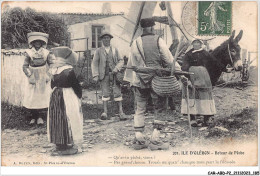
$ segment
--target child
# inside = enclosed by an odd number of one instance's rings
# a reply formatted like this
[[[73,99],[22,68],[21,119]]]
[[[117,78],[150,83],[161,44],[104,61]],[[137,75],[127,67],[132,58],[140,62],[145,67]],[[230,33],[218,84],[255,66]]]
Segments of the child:
[[[83,140],[83,117],[81,109],[81,104],[82,90],[76,77],[73,67],[77,62],[77,54],[67,47],[59,47],[51,49],[51,51],[55,57],[50,61],[50,72],[52,76],[51,85],[52,91],[50,99],[48,116],[47,123],[47,128],[49,140],[52,143],[56,144],[56,150],[53,151],[52,155],[67,155],[76,154],[80,150],[79,146]]]
[[[25,59],[23,66],[23,70],[25,74],[28,78],[28,82],[25,93],[23,102],[23,106],[30,110],[31,114],[32,114],[32,118],[30,122],[31,125],[35,124],[36,120],[38,125],[42,125],[44,123],[41,115],[40,117],[40,112],[44,110],[47,111],[49,101],[50,89],[50,79],[48,73],[48,67],[47,63],[50,56],[49,52],[46,48],[48,40],[49,35],[41,32],[32,32],[27,34],[29,46],[31,48],[26,50]]]

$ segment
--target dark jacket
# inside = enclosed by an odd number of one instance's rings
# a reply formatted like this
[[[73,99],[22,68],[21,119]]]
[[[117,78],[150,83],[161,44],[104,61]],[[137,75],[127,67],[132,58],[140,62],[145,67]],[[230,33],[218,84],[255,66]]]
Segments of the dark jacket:
[[[51,83],[51,88],[53,89],[55,87],[65,88],[69,88],[71,87],[74,91],[78,98],[81,98],[82,96],[82,90],[80,84],[79,86],[79,82],[76,77],[75,73],[73,69],[64,69],[60,74],[54,75],[52,80]]]
[[[204,50],[198,51],[197,51],[193,53],[194,49],[191,49],[191,50],[187,52],[183,58],[183,63],[181,69],[184,71],[189,71],[189,68],[192,66],[204,66],[207,70],[208,72],[212,83],[215,84],[216,80],[215,81],[216,77],[215,73],[219,71],[219,70],[223,70],[225,68],[224,64],[223,64],[208,52]]]

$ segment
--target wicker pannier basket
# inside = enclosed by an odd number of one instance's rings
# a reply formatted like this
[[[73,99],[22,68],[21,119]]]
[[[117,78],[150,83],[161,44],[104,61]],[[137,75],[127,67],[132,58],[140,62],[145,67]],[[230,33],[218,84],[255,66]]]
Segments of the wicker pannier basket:
[[[179,82],[176,78],[175,76],[171,76],[163,77],[155,76],[152,81],[152,87],[155,93],[159,95],[160,96],[164,97],[169,96],[179,96],[181,93],[181,88]]]

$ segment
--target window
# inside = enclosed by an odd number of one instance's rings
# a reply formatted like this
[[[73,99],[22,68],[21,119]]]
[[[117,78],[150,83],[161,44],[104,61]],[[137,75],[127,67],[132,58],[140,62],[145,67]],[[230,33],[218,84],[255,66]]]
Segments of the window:
[[[98,48],[102,46],[102,42],[100,38],[101,33],[103,28],[103,26],[92,26],[92,48]]]

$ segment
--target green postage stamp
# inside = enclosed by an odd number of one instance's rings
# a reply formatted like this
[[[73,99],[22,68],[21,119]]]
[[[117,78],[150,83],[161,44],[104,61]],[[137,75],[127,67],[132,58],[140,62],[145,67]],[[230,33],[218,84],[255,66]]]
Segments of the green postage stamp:
[[[230,1],[199,1],[198,4],[198,23],[197,27],[198,35],[230,35],[232,31],[232,2]]]

